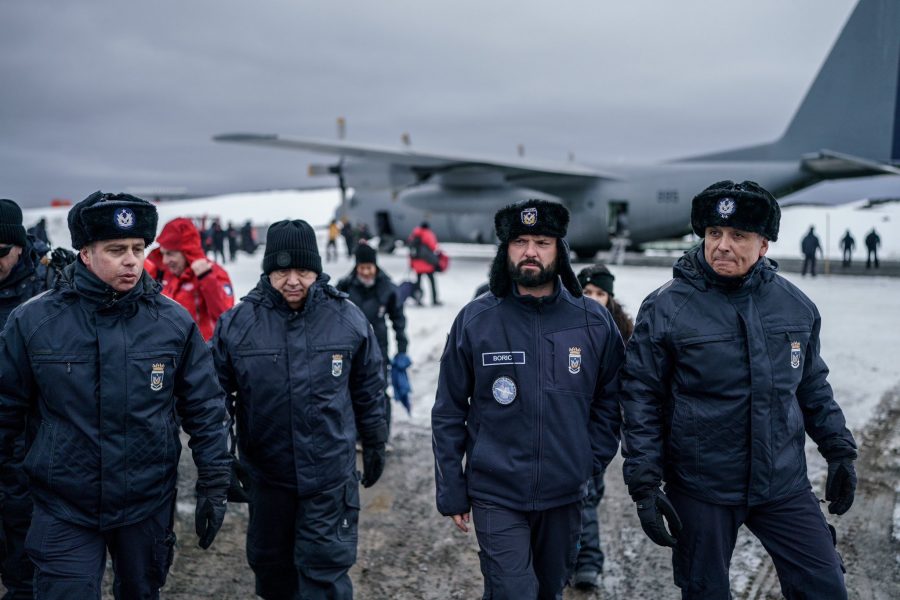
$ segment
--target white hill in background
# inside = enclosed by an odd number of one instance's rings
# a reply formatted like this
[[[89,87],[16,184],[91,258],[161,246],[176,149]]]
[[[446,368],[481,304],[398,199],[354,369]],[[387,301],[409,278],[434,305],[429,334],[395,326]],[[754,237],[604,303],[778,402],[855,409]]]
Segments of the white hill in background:
[[[883,242],[878,257],[890,260],[900,260],[900,202],[894,201],[866,208],[866,200],[839,206],[794,206],[783,209],[778,243],[771,243],[769,254],[774,257],[789,257],[796,258],[800,256],[800,241],[812,224],[827,253],[833,260],[840,257],[839,241],[848,227],[857,242],[855,257],[864,256],[864,237],[874,225]],[[275,191],[231,194],[198,199],[166,201],[159,204],[160,226],[179,216],[219,218],[224,227],[229,221],[239,226],[249,219],[255,226],[264,226],[282,219],[304,219],[317,228],[325,227],[332,218],[339,203],[339,193],[337,189],[305,191]],[[66,216],[69,207],[29,208],[23,211],[26,226],[32,225],[42,217],[46,218],[51,241],[56,245],[67,243],[69,239]]]

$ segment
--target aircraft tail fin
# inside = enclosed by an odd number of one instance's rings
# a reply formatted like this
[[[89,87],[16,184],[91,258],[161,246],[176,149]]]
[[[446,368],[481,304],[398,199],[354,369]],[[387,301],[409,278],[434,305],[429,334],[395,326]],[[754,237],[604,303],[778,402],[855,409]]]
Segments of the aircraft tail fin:
[[[887,163],[900,164],[900,3],[896,0],[860,0],[851,15],[782,137],[773,143],[696,157],[692,160],[795,160],[803,155],[825,149]]]

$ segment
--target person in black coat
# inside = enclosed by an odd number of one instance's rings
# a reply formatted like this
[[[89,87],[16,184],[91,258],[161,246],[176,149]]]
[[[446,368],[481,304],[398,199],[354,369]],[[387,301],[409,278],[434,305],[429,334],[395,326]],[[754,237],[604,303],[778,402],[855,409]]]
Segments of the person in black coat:
[[[816,259],[817,253],[822,255],[822,248],[819,240],[814,231],[814,227],[810,226],[808,232],[801,241],[801,249],[804,256],[804,260],[802,268],[802,276],[805,276],[808,269],[812,277],[816,277]]]
[[[850,266],[851,263],[852,253],[855,248],[855,240],[848,228],[840,241],[842,252],[842,266],[845,267]]]
[[[877,254],[878,247],[881,245],[881,240],[874,227],[873,227],[866,237],[865,242],[867,250],[866,269],[871,268],[874,262],[874,268],[879,268],[879,260]]]
[[[358,433],[363,449],[362,483],[366,488],[378,481],[384,467],[387,432],[384,414],[384,384],[380,347],[364,314],[341,292],[328,284],[329,276],[323,273],[314,230],[303,220],[274,222],[268,230],[260,282],[240,303],[221,317],[211,343],[220,381],[227,394],[233,394],[238,450],[250,477],[250,519],[247,534],[247,558],[256,578],[256,593],[264,598],[351,599],[353,586],[347,572],[356,561],[360,504],[355,445]]]
[[[624,344],[607,309],[584,297],[570,265],[565,237],[569,218],[568,210],[558,203],[530,200],[502,208],[495,216],[495,228],[500,244],[491,269],[490,291],[467,304],[454,321],[443,353],[432,419],[437,509],[465,533],[472,513],[477,537],[485,598],[558,598],[574,567],[581,527],[581,505],[589,478],[600,476],[617,450],[620,421],[618,400],[618,371],[624,356]]]
[[[409,359],[405,357],[408,347],[408,339],[406,335],[406,320],[403,309],[403,305],[398,298],[397,286],[393,283],[388,275],[377,266],[377,250],[365,243],[359,243],[355,253],[356,264],[353,271],[337,283],[337,289],[348,294],[350,300],[361,309],[372,326],[380,349],[386,382],[391,365],[405,363]],[[393,361],[389,359],[388,336],[386,317],[390,319],[394,332],[397,353]],[[389,435],[392,412],[390,399],[385,393],[385,412]]]
[[[13,310],[0,336],[0,463],[5,469],[16,461],[13,442],[26,428],[26,419],[38,418],[35,433],[29,421],[29,448],[23,464],[35,506],[25,548],[35,568],[34,591],[39,598],[100,598],[107,550],[113,559],[115,595],[125,598],[157,598],[172,560],[175,540],[173,526],[178,461],[181,450],[178,421],[189,435],[193,460],[197,466],[196,529],[201,547],[208,549],[223,521],[231,468],[227,445],[224,396],[217,380],[211,355],[194,322],[184,309],[160,295],[160,288],[143,270],[145,247],[153,241],[158,220],[154,205],[129,195],[94,193],[71,209],[68,224],[79,260],[68,266],[51,290]]]
[[[692,230],[704,240],[676,262],[673,279],[649,295],[640,308],[622,372],[624,476],[645,532],[657,544],[673,547],[674,578],[685,599],[730,598],[728,567],[739,527],[744,524],[759,538],[773,559],[785,598],[847,598],[841,561],[807,475],[804,441],[808,433],[829,464],[825,494],[831,513],[841,515],[851,508],[856,486],[856,445],[827,381],[828,368],[819,354],[821,319],[815,304],[793,285],[777,274],[777,263],[765,257],[769,242],[777,240],[781,212],[773,196],[754,182],[717,182],[692,199]]]

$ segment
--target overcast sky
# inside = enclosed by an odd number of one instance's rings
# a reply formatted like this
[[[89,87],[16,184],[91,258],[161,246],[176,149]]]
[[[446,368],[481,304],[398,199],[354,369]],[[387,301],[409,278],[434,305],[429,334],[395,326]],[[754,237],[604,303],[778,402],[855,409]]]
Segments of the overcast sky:
[[[429,1],[165,0],[146,2],[43,0],[2,0],[0,10],[0,195],[27,205],[45,204],[54,196],[78,200],[94,190],[118,191],[131,187],[184,187],[196,194],[310,185],[305,173],[308,162],[331,162],[330,157],[213,143],[212,135],[228,132],[260,132],[334,138],[336,116],[345,116],[350,141],[395,144],[406,130],[415,146],[511,156],[519,142],[533,158],[564,159],[570,150],[581,162],[664,159],[773,140],[781,134],[855,4],[855,0],[664,0],[537,2],[482,0]]]

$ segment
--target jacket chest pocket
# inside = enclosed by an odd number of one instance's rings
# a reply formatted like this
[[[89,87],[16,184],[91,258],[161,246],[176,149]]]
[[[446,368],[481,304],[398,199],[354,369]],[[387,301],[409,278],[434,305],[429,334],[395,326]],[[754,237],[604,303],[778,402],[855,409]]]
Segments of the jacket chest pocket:
[[[780,392],[788,392],[792,397],[801,381],[807,358],[807,349],[811,333],[811,329],[795,326],[772,327],[766,331],[766,341],[772,366],[774,387]]]
[[[33,372],[40,388],[42,396],[49,405],[59,408],[59,404],[67,405],[63,412],[69,412],[76,398],[85,398],[89,393],[93,396],[97,380],[97,356],[93,354],[53,354],[49,353],[34,353],[31,358]],[[94,384],[94,389],[89,392],[88,386]]]
[[[158,403],[160,399],[173,398],[173,393],[177,351],[173,349],[159,349],[127,354],[127,358],[129,403],[132,407],[140,409],[141,398],[145,399],[152,404]]]
[[[549,342],[550,354],[541,358],[549,361],[549,365],[545,366],[544,372],[549,372],[552,389],[589,396],[593,395],[599,371],[598,358],[593,350],[594,345],[582,329],[579,332],[567,331],[550,334],[546,337]]]
[[[347,345],[313,345],[310,360],[311,387],[316,394],[329,394],[346,387],[350,375],[352,356],[352,349]]]
[[[285,363],[285,352],[283,348],[252,348],[234,350],[233,357],[234,367],[238,376],[239,383],[245,385],[261,376],[267,376],[274,370]]]
[[[726,395],[746,390],[749,378],[747,347],[746,341],[734,332],[726,332],[717,334],[690,337],[675,341],[677,368],[673,371],[679,387],[700,396]]]

